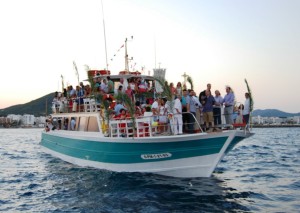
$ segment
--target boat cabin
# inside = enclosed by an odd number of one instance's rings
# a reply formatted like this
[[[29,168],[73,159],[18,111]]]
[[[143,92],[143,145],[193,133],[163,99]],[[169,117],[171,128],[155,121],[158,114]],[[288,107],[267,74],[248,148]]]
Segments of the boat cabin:
[[[114,119],[107,121],[103,120],[99,113],[91,112],[93,113],[75,113],[53,114],[46,122],[46,128],[49,128],[48,131],[65,131],[88,132],[97,132],[104,136],[111,137],[147,137],[158,136],[158,122],[153,121],[154,116],[144,116],[134,119]],[[165,132],[165,134],[169,132]]]

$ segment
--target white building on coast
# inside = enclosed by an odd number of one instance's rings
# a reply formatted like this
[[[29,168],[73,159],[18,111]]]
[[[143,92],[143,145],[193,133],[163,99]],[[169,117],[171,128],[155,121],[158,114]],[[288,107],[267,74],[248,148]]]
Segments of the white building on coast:
[[[0,125],[4,125],[8,123],[9,123],[9,126],[14,126],[31,127],[39,127],[43,128],[45,125],[46,117],[44,116],[36,117],[33,115],[28,114],[20,115],[10,114],[6,117],[1,117],[0,121]]]
[[[33,127],[35,124],[35,119],[34,115],[24,114],[22,117],[22,126],[27,127]]]
[[[252,122],[253,124],[266,125],[274,125],[291,124],[300,124],[300,116],[288,117],[267,117],[255,116],[253,117],[252,118]]]

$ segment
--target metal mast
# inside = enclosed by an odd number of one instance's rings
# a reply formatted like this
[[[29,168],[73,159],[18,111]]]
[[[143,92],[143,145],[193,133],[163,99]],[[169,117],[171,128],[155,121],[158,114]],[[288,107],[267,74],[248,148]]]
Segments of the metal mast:
[[[103,4],[102,0],[101,1],[102,10],[103,20],[103,30],[104,34],[105,48],[106,62],[106,70],[108,70],[108,65],[107,50],[106,35],[105,26],[104,15]]]
[[[125,71],[129,71],[128,59],[127,46],[127,37],[125,40]]]

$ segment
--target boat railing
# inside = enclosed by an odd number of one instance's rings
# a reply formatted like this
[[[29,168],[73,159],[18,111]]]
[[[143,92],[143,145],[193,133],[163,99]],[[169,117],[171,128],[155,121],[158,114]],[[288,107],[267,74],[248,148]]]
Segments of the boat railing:
[[[174,117],[169,116],[166,123],[159,122],[159,115],[154,115],[150,116],[142,116],[134,119],[130,118],[110,120],[109,122],[108,129],[103,130],[109,132],[109,137],[148,137],[159,136],[174,135],[174,128],[177,128],[177,124],[174,121]],[[184,114],[190,115],[194,121],[183,124],[187,126],[185,133],[191,133],[189,134],[195,133],[204,132],[203,131],[196,117],[191,113],[184,112]],[[192,130],[188,129],[192,125]]]
[[[235,106],[236,106],[236,110],[234,108],[232,112],[224,112],[224,107],[220,107],[220,111],[218,112],[213,111],[214,123],[214,128],[217,128],[223,130],[237,129],[241,129],[245,131],[246,134],[246,132],[250,132],[251,128],[251,124],[250,122],[246,123],[243,117],[243,111],[238,107],[243,104],[239,102],[237,102]],[[200,120],[200,126],[202,125],[205,129],[205,125],[202,112],[201,112],[199,116],[198,116]],[[230,116],[232,123],[228,122],[228,124],[226,118],[227,116],[228,121]]]
[[[97,112],[101,111],[100,104],[94,96],[84,97],[81,101],[79,98],[67,99],[62,101],[52,102],[52,107],[53,113],[72,112],[82,112],[86,113],[91,112]],[[172,119],[166,119],[169,121],[166,123],[160,123],[158,120],[159,131],[152,131],[152,129],[148,130],[149,127],[145,126],[141,129],[136,129],[135,134],[137,136],[141,135],[142,137],[149,136],[157,135],[157,133],[160,133],[172,135],[173,130],[174,126]],[[187,112],[183,112],[183,117],[186,113],[190,117],[188,122],[182,125],[189,126],[184,129],[187,129],[189,133],[198,132],[204,132],[205,126],[203,120],[203,116],[201,112],[200,115],[196,116],[192,113]],[[244,123],[234,122],[231,124],[226,124],[225,117],[226,115],[233,116],[233,113],[230,114],[222,112],[219,114],[215,114],[212,116],[216,117],[221,115],[221,121],[219,124],[218,121],[214,124],[214,128],[222,129],[243,129],[247,130],[251,129],[251,125]],[[114,137],[118,135],[134,136],[134,132],[132,128],[126,129],[123,127],[119,127],[117,128],[112,126],[110,129],[106,128],[105,131],[110,133]],[[136,122],[148,123],[147,119],[143,116],[136,119]],[[152,123],[147,126],[156,125],[154,118],[160,116],[152,116],[155,117],[151,119]],[[109,121],[113,124],[119,121]],[[128,119],[128,124],[130,123],[132,119]],[[134,126],[142,126],[144,125],[139,124]],[[159,130],[163,128],[165,130]],[[125,126],[131,126],[127,125]]]
[[[133,124],[133,119],[129,118],[119,120],[111,120],[109,123],[109,132],[111,137],[151,137],[157,134],[157,127],[158,126],[154,125],[153,120],[151,116],[137,118],[136,117],[134,126]]]
[[[52,102],[52,113],[62,113],[81,112],[96,112],[100,111],[100,104],[96,99],[95,97],[91,96],[87,97],[85,97],[83,98],[79,97],[66,99],[62,101],[58,101]]]
[[[192,129],[195,129],[196,133],[199,129],[200,132],[203,132],[203,129],[202,129],[200,124],[197,118],[193,113],[189,112],[184,112],[181,114],[186,114],[192,117],[193,118],[189,120],[191,121],[191,120],[195,121],[196,125],[197,124],[195,128]],[[193,125],[194,124],[195,126],[194,122],[190,122],[186,123],[189,124]]]

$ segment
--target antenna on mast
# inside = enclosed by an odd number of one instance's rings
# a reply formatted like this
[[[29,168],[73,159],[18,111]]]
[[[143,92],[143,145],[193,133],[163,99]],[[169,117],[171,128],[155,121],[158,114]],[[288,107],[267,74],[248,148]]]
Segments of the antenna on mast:
[[[127,45],[127,37],[125,40],[125,71],[129,71],[128,60]]]
[[[129,41],[133,40],[133,36],[131,36],[131,40],[128,40],[126,37],[125,42],[125,71],[129,71],[129,62],[127,61],[132,60],[133,60],[133,57],[129,58],[131,59],[128,58],[127,47],[127,41]]]
[[[103,21],[103,30],[104,34],[105,48],[106,62],[106,70],[108,70],[108,63],[107,54],[107,50],[106,35],[105,27],[104,14],[103,5],[103,1],[101,0],[102,11]]]
[[[155,70],[156,68],[156,38],[154,35],[154,52],[155,66]]]

